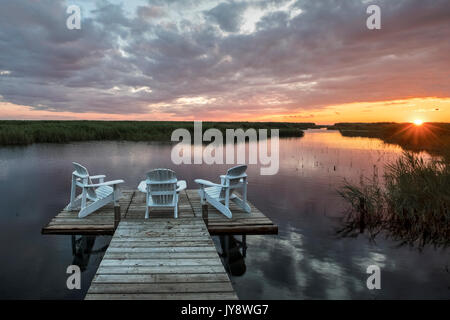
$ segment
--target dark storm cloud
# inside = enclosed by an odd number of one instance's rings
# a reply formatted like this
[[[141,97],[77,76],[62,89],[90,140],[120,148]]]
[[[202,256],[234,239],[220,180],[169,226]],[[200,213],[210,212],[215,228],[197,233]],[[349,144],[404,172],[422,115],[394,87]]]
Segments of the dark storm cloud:
[[[223,31],[230,32],[235,32],[239,31],[240,26],[242,22],[244,10],[247,8],[247,4],[242,2],[231,2],[223,2],[219,4],[215,7],[204,13],[206,17],[211,18],[211,21],[216,22],[220,27]]]
[[[82,19],[82,30],[69,30],[65,27],[67,2],[51,0],[17,0],[0,3],[0,71],[10,72],[0,76],[0,93],[4,101],[36,108],[61,111],[113,113],[145,113],[155,111],[186,116],[194,114],[202,116],[231,112],[268,113],[275,110],[280,112],[299,111],[333,104],[430,96],[443,97],[449,96],[450,6],[447,0],[426,1],[416,0],[390,1],[372,1],[382,9],[382,30],[370,31],[365,26],[367,4],[357,0],[279,2],[275,1],[224,1],[211,4],[207,1],[142,1],[134,15],[127,14],[125,4],[99,0],[96,8]],[[191,97],[204,97],[210,99],[206,104],[194,99],[190,102],[176,100]],[[251,19],[255,19],[253,30],[242,29]],[[261,12],[256,20],[252,12]]]

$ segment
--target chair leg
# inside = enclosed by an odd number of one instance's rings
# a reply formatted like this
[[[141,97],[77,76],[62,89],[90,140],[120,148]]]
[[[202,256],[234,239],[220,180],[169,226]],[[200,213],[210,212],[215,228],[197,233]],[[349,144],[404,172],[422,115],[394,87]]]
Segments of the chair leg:
[[[201,204],[204,205],[206,201],[205,200],[205,194],[203,188],[201,188],[200,190],[199,188],[199,193],[201,201]]]
[[[217,209],[220,212],[227,217],[231,219],[232,217],[232,213],[230,209],[223,204],[218,200],[214,198],[208,197],[206,198],[207,202]]]
[[[82,195],[81,206],[81,210],[85,209],[86,208],[87,200],[87,191],[84,187],[83,190]]]
[[[145,219],[148,219],[149,217],[149,198],[150,196],[148,191],[148,187],[147,185],[146,201],[146,206]]]
[[[247,204],[247,186],[246,179],[244,179],[244,184],[242,197],[244,208]]]
[[[70,203],[68,207],[69,210],[72,210],[75,206],[74,201],[75,203],[76,195],[76,178],[73,174],[72,177],[71,192],[70,199]]]
[[[248,203],[249,202],[244,202],[243,200],[238,197],[236,197],[232,199],[237,206],[238,206],[248,213],[251,213],[251,209]]]
[[[228,187],[225,192],[225,207],[229,208],[230,194],[230,190]]]
[[[244,183],[243,192],[242,197],[243,195],[242,202],[242,208],[249,213],[251,212],[251,209],[247,202],[247,181],[245,177],[244,179]]]

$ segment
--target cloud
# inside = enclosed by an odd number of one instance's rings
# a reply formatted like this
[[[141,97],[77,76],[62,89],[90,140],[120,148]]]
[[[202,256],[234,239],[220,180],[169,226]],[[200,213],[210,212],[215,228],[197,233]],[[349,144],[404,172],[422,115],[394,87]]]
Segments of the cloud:
[[[223,2],[219,4],[213,8],[205,12],[205,16],[209,18],[212,21],[217,23],[223,31],[230,32],[238,32],[243,21],[243,14],[245,10],[248,6],[245,2],[233,2]]]
[[[382,30],[367,30],[365,25],[367,4],[357,0],[327,1],[277,1],[265,0],[216,2],[210,1],[167,1],[153,0],[121,4],[117,1],[100,0],[82,16],[82,30],[68,30],[65,26],[67,2],[51,0],[32,1],[17,0],[2,3],[0,14],[0,72],[0,89],[3,101],[40,110],[118,114],[162,114],[202,118],[233,113],[252,114],[287,114],[361,101],[369,102],[424,97],[449,97],[450,80],[448,76],[450,43],[450,4],[447,0],[425,1],[416,0],[376,1],[382,12]],[[252,28],[244,28],[251,21]]]
[[[157,6],[138,6],[137,11],[137,15],[142,19],[152,19],[159,18],[165,16],[165,12],[161,7]]]

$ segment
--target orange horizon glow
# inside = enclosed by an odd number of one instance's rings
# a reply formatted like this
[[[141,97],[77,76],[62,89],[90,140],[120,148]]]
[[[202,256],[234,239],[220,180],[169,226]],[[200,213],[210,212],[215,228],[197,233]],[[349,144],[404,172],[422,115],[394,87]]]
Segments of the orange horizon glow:
[[[208,110],[207,106],[191,115],[178,115],[174,113],[165,113],[163,108],[158,108],[157,112],[150,112],[153,106],[149,105],[149,113],[139,114],[135,113],[125,114],[115,114],[88,112],[84,113],[61,111],[36,110],[29,106],[23,106],[5,102],[0,102],[0,119],[5,120],[106,120],[117,121],[121,120],[138,121],[191,121],[195,120],[212,121],[295,122],[313,122],[317,124],[332,124],[340,122],[410,122],[418,126],[426,122],[450,122],[450,98],[431,98],[415,98],[375,102],[359,102],[327,106],[320,108],[307,109],[301,108],[292,111],[280,112],[281,107],[277,107],[272,110],[264,108],[259,115],[254,112],[224,110],[216,111]],[[187,103],[186,107],[191,107]]]

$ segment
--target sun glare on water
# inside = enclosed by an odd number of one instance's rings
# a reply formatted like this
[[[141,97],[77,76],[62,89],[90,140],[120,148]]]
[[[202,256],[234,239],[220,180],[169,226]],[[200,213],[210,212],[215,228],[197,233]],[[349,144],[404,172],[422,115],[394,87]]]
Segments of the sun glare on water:
[[[423,120],[417,119],[412,122],[417,126],[419,126],[423,124]]]

